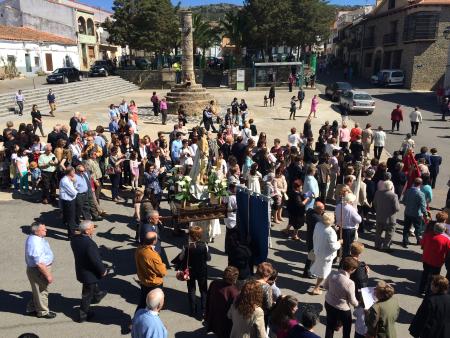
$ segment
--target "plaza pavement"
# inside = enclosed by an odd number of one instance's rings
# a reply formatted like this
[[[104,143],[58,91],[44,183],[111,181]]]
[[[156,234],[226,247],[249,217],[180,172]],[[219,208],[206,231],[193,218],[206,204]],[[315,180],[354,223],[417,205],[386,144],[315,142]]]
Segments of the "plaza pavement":
[[[135,309],[139,293],[139,289],[135,281],[133,231],[131,200],[118,204],[102,200],[102,205],[109,214],[100,222],[94,240],[99,244],[104,261],[115,266],[115,276],[106,278],[100,286],[109,292],[100,304],[93,307],[96,314],[92,322],[80,324],[75,322],[82,286],[76,281],[73,258],[69,243],[65,239],[66,232],[61,225],[60,212],[53,207],[36,203],[26,196],[26,200],[2,192],[0,205],[3,233],[0,239],[2,258],[0,262],[0,336],[5,338],[16,337],[25,332],[34,332],[42,338],[101,337],[120,337]],[[371,285],[375,285],[377,279],[383,279],[394,284],[401,310],[397,328],[398,338],[409,337],[408,326],[421,301],[416,295],[417,285],[421,273],[420,250],[416,245],[404,250],[400,245],[401,236],[397,232],[394,237],[394,254],[389,254],[373,251],[373,232],[361,238],[367,249],[363,257],[371,269]],[[47,320],[24,316],[25,306],[31,295],[30,288],[25,272],[24,253],[24,243],[28,226],[36,219],[48,225],[48,238],[55,255],[53,268],[54,280],[50,287],[50,308],[58,314],[55,320]],[[322,296],[311,296],[307,293],[314,281],[302,278],[306,247],[304,240],[296,242],[287,239],[281,232],[287,223],[273,227],[271,233],[273,246],[269,251],[269,260],[279,272],[278,285],[284,294],[292,294],[297,296],[302,306],[309,305],[322,310],[325,292]],[[306,91],[305,105],[296,121],[289,121],[289,100],[293,94],[286,91],[277,91],[275,108],[263,108],[263,92],[239,92],[221,89],[211,90],[222,107],[230,103],[233,97],[245,98],[249,106],[250,118],[254,118],[259,132],[266,131],[270,143],[276,136],[286,143],[289,130],[293,125],[301,132],[314,90]],[[161,317],[169,332],[169,337],[207,337],[201,322],[188,316],[188,306],[186,284],[175,280],[175,272],[172,268],[164,280],[166,298]],[[74,111],[87,113],[88,121],[93,129],[97,124],[107,125],[107,107],[110,102],[118,103],[122,97],[118,96],[104,100],[100,99],[96,104],[81,105],[56,113],[56,118],[44,116],[44,127],[46,135],[55,123],[67,123]],[[218,278],[226,264],[226,257],[223,253],[224,237],[222,233],[211,246],[210,279]],[[162,234],[164,252],[163,259],[170,261],[179,251],[184,239],[172,236],[167,228]],[[312,120],[315,134],[325,120],[340,119],[339,113],[330,108],[329,102],[321,100],[317,119]],[[141,119],[139,134],[147,134],[154,138],[159,130],[170,132],[172,125],[163,126]],[[151,90],[142,90],[126,94],[126,99],[134,99],[138,106],[149,106]],[[320,336],[324,335],[325,310],[320,313],[322,323],[318,325],[316,331]],[[23,118],[11,117],[16,123],[30,121],[26,112]],[[9,119],[2,118],[0,126]],[[301,231],[301,239],[305,238],[305,233]],[[41,107],[41,112],[46,112],[46,107]]]

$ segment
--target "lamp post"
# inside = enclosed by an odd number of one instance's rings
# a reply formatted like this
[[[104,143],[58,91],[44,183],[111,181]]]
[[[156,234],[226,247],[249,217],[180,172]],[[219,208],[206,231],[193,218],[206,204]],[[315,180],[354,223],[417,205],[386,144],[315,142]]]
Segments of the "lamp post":
[[[449,43],[448,52],[446,67],[444,82],[444,90],[449,87],[450,87],[450,45]],[[443,35],[446,40],[450,40],[450,26],[447,26],[444,31],[443,34]]]

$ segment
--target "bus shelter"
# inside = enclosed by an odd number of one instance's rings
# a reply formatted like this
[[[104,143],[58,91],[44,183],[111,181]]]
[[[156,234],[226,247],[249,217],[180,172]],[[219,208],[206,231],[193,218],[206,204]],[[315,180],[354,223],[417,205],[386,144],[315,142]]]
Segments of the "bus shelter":
[[[304,67],[302,62],[263,62],[259,63],[253,63],[253,73],[252,86],[255,87],[261,86],[261,87],[286,85],[288,82],[289,74],[293,74],[297,76],[298,82],[296,83],[300,86],[304,85],[303,84],[304,74]]]

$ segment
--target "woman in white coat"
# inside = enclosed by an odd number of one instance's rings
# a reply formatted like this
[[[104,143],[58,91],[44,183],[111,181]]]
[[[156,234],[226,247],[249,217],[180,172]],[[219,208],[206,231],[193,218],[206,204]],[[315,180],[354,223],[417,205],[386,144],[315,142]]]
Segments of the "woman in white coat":
[[[310,270],[313,275],[317,276],[317,281],[312,293],[314,295],[319,295],[323,292],[320,289],[321,282],[330,274],[332,267],[332,263],[337,254],[337,252],[340,248],[342,244],[342,240],[338,240],[336,232],[331,226],[334,222],[334,214],[326,212],[322,217],[322,222],[317,223],[314,230],[313,239],[314,254],[315,258]]]

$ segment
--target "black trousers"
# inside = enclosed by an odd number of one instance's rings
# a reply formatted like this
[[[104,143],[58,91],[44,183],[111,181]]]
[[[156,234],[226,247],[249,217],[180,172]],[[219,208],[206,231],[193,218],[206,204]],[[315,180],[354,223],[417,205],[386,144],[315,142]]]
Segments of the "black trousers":
[[[379,160],[380,158],[384,147],[382,146],[374,146],[374,157]]]
[[[400,121],[396,121],[392,120],[392,131],[394,131],[394,127],[396,127],[396,130],[399,131]]]
[[[411,135],[417,135],[418,128],[419,126],[419,122],[411,122]]]
[[[53,172],[42,171],[42,179],[41,183],[42,189],[42,198],[45,199],[50,200],[54,200],[56,197],[56,174],[57,173]]]
[[[78,193],[76,199],[75,198],[76,204],[76,216],[75,214],[76,219],[76,223],[79,224],[80,222],[80,216],[82,216],[85,220],[89,220],[91,219],[90,208],[89,204],[88,193]]]
[[[98,284],[97,283],[87,284],[83,283],[82,290],[82,295],[80,309],[80,317],[84,317],[88,315],[91,303],[98,303],[102,294],[102,292],[99,288]]]
[[[208,119],[203,119],[205,127],[205,128],[208,132],[209,131],[211,127],[214,132],[216,132],[217,131],[214,125],[213,119],[211,118],[206,118]]]
[[[288,83],[289,92],[292,92],[292,83]]]
[[[153,290],[158,288],[163,289],[163,284],[156,286],[146,286],[141,284],[141,286],[139,300],[137,307],[135,311],[135,312],[138,311],[138,310],[146,307],[146,301],[148,293]]]
[[[435,187],[437,178],[438,174],[439,173],[435,173],[437,172],[433,170],[430,170],[430,174],[431,186],[434,190]]]
[[[421,278],[419,288],[419,292],[421,293],[425,293],[423,292],[429,293],[430,289],[431,281],[433,275],[437,275],[440,274],[441,268],[442,267],[434,267],[424,262],[423,263],[423,270]]]
[[[201,300],[201,311],[202,315],[205,312],[206,308],[207,285],[207,278],[206,276],[204,277],[191,278],[191,279],[187,281],[188,295],[189,304],[191,312],[194,313],[196,308],[196,281],[197,283],[199,288]]]
[[[153,108],[154,116],[158,116],[159,114],[159,104],[156,102],[153,103]]]
[[[342,257],[346,257],[350,255],[350,249],[351,245],[355,239],[356,229],[343,229],[342,234],[343,238],[343,242]]]
[[[77,227],[76,218],[76,203],[75,199],[70,201],[64,200],[60,200],[62,210],[63,218],[63,222],[67,229],[69,234],[70,235],[73,230]]]
[[[325,302],[326,316],[326,329],[325,338],[333,338],[335,330],[338,322],[341,322],[343,326],[343,333],[342,338],[350,338],[351,327],[352,323],[352,316],[350,310],[346,311],[340,310],[337,309]]]
[[[315,225],[313,226],[307,223],[307,234],[306,238],[307,252],[308,254],[314,248],[313,243],[313,236]],[[312,265],[312,261],[308,259],[308,255],[307,254],[304,270],[304,275],[306,275],[309,273],[311,265]]]
[[[40,131],[42,136],[44,136],[43,126],[42,123],[33,122],[33,134],[36,134],[36,130],[39,128]]]

